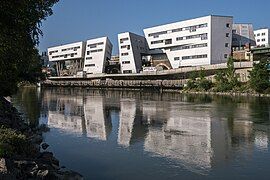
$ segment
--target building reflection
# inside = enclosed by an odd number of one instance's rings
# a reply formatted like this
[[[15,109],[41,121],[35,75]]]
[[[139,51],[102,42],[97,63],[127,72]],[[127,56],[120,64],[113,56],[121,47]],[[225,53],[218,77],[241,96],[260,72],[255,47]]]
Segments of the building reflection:
[[[107,117],[108,115],[104,112],[105,110],[102,96],[87,96],[81,95],[77,96],[73,96],[62,94],[48,94],[47,99],[48,107],[48,123],[49,127],[57,128],[68,133],[74,133],[84,135],[88,137],[95,138],[101,140],[106,140],[109,133],[111,129],[111,123]]]
[[[132,137],[133,126],[135,118],[136,112],[136,101],[133,99],[121,99],[120,102],[120,109],[121,107],[119,118],[118,140],[118,144],[123,146],[127,147],[130,145],[131,135]]]
[[[58,95],[57,98],[54,96],[48,96],[49,100],[48,101],[49,105],[48,116],[48,125],[51,127],[58,128],[64,131],[71,133],[75,133],[82,134],[84,130],[83,129],[83,123],[82,119],[83,111],[83,99],[82,97],[78,97],[62,95]]]
[[[84,115],[86,128],[86,132],[87,136],[92,138],[96,138],[100,140],[107,140],[107,137],[109,129],[108,126],[109,126],[108,124],[106,128],[106,123],[104,122],[108,121],[105,119],[104,108],[103,97],[99,96],[87,96],[85,97],[84,108]]]
[[[48,108],[48,123],[50,127],[55,127],[67,132],[77,133],[100,140],[107,140],[112,130],[113,124],[117,134],[117,144],[123,147],[127,148],[136,143],[142,144],[144,151],[149,153],[152,156],[164,157],[187,168],[191,171],[198,172],[206,172],[213,168],[233,159],[235,153],[246,153],[250,154],[255,150],[268,150],[269,144],[269,138],[270,130],[261,122],[257,123],[261,118],[262,114],[269,117],[269,109],[265,109],[259,114],[255,114],[248,102],[235,101],[227,98],[213,100],[205,97],[196,99],[196,96],[189,97],[177,95],[172,97],[168,94],[163,95],[147,93],[147,97],[142,93],[119,91],[108,91],[104,92],[98,91],[79,91],[79,95],[74,95],[74,92],[60,93],[50,93],[44,96],[46,100]],[[112,112],[120,116],[114,116],[116,123],[112,124],[112,120],[110,115]],[[246,151],[236,151],[240,148]]]
[[[160,127],[150,127],[148,134],[145,141],[145,151],[156,153],[157,155],[174,159],[181,162],[185,167],[196,169],[194,168],[198,167],[206,169],[211,167],[212,150],[211,141],[211,120],[209,114],[205,113],[191,111],[183,109],[171,108],[169,112],[169,115],[167,123]],[[173,107],[173,104],[170,105]]]

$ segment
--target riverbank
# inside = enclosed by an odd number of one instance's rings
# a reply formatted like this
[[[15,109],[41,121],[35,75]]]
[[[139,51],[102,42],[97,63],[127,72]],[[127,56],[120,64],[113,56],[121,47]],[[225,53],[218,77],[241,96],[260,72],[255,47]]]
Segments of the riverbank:
[[[0,179],[83,179],[79,173],[69,170],[62,166],[61,167],[59,161],[55,158],[52,152],[45,151],[49,145],[43,141],[42,133],[49,131],[48,127],[44,126],[32,127],[25,123],[16,108],[12,106],[12,104],[4,98],[0,96]]]
[[[127,90],[140,91],[145,89],[157,91],[162,92],[176,92],[186,94],[198,94],[215,95],[238,96],[243,96],[266,97],[270,97],[270,94],[257,93],[250,89],[246,89],[243,91],[236,91],[236,90],[225,92],[217,92],[210,89],[209,91],[204,91],[188,90],[184,88],[184,84],[186,84],[188,80],[187,79],[177,80],[117,80],[108,79],[104,80],[94,80],[76,81],[72,80],[64,81],[54,81],[48,80],[43,82],[41,86],[47,87],[72,88],[77,87],[82,88],[99,89],[122,90]]]

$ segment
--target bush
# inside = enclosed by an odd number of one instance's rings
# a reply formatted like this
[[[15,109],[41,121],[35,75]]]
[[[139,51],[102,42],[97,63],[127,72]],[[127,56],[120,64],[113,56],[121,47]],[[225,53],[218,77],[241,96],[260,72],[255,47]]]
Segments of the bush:
[[[198,86],[196,83],[196,81],[192,80],[188,80],[186,88],[190,90],[192,89],[196,89]]]
[[[11,157],[15,155],[25,155],[29,153],[30,148],[30,144],[25,135],[22,134],[17,132],[14,130],[1,126],[0,129],[0,157]]]
[[[212,82],[210,80],[204,79],[200,79],[198,83],[198,87],[199,89],[207,91],[208,90],[212,88]]]

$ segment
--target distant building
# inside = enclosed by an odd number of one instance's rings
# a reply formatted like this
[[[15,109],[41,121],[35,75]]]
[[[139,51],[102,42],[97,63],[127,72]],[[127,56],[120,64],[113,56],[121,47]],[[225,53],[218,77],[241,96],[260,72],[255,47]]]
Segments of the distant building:
[[[254,36],[253,25],[251,24],[233,24],[232,35],[232,46],[233,50],[242,50],[247,46],[251,47],[252,46],[256,46],[255,38]]]
[[[256,43],[258,47],[269,47],[270,45],[270,30],[269,28],[265,28],[263,29],[259,29],[255,31],[254,30],[254,34],[256,41]]]
[[[148,47],[146,41],[146,40],[143,36],[137,35],[133,33],[127,32],[119,34],[118,34],[119,54],[120,61],[121,67],[121,71],[123,74],[132,73],[139,73],[142,69],[142,56],[148,53]]]
[[[103,38],[92,39],[87,41],[86,46],[85,60],[84,67],[84,71],[88,74],[92,74],[105,73],[105,67],[106,61],[110,60],[111,58],[112,48],[112,44],[108,38],[106,37],[101,37]]]
[[[47,52],[42,52],[41,55],[41,61],[42,67],[47,67],[49,64],[49,56],[48,58]]]

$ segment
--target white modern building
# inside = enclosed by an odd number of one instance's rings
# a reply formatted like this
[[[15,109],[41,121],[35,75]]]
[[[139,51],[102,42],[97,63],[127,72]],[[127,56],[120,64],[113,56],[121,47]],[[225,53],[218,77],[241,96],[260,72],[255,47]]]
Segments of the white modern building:
[[[232,29],[233,17],[229,16],[219,16],[212,15],[208,16],[192,19],[174,23],[144,29],[144,33],[147,40],[148,45],[151,50],[156,49],[162,50],[166,55],[171,64],[172,68],[176,68],[186,66],[197,66],[204,65],[217,64],[226,62],[231,53]]]
[[[253,25],[251,24],[233,24],[232,35],[232,47],[235,48],[240,48],[246,46],[256,46],[256,44],[254,34]]]
[[[119,34],[118,34],[119,54],[121,68],[121,72],[124,74],[131,73],[139,73],[142,69],[142,56],[148,53],[148,47],[146,41],[146,40],[143,36],[137,35],[133,33],[127,32]]]
[[[75,75],[77,72],[82,71],[83,67],[83,63],[85,50],[85,43],[81,41],[82,42],[78,42],[59,46],[48,48],[48,53],[49,61],[52,62],[56,62],[56,65],[58,76],[69,75]]]
[[[269,47],[270,45],[270,30],[269,28],[265,28],[263,29],[259,29],[254,31],[254,35],[256,40],[256,45],[260,47],[260,46],[263,47]]]
[[[112,49],[112,44],[108,38],[106,37],[100,37],[102,38],[92,39],[87,41],[86,46],[86,51],[85,55],[84,68],[83,70],[88,74],[92,74],[105,73],[105,62],[111,59]]]
[[[92,74],[105,73],[105,69],[106,61],[110,60],[112,51],[112,44],[108,38],[109,37],[102,37],[94,39],[88,40],[86,42],[82,42],[84,41],[64,45],[48,48],[48,54],[50,62],[56,62],[56,65],[58,76],[71,76],[78,75],[84,71],[88,74]]]

